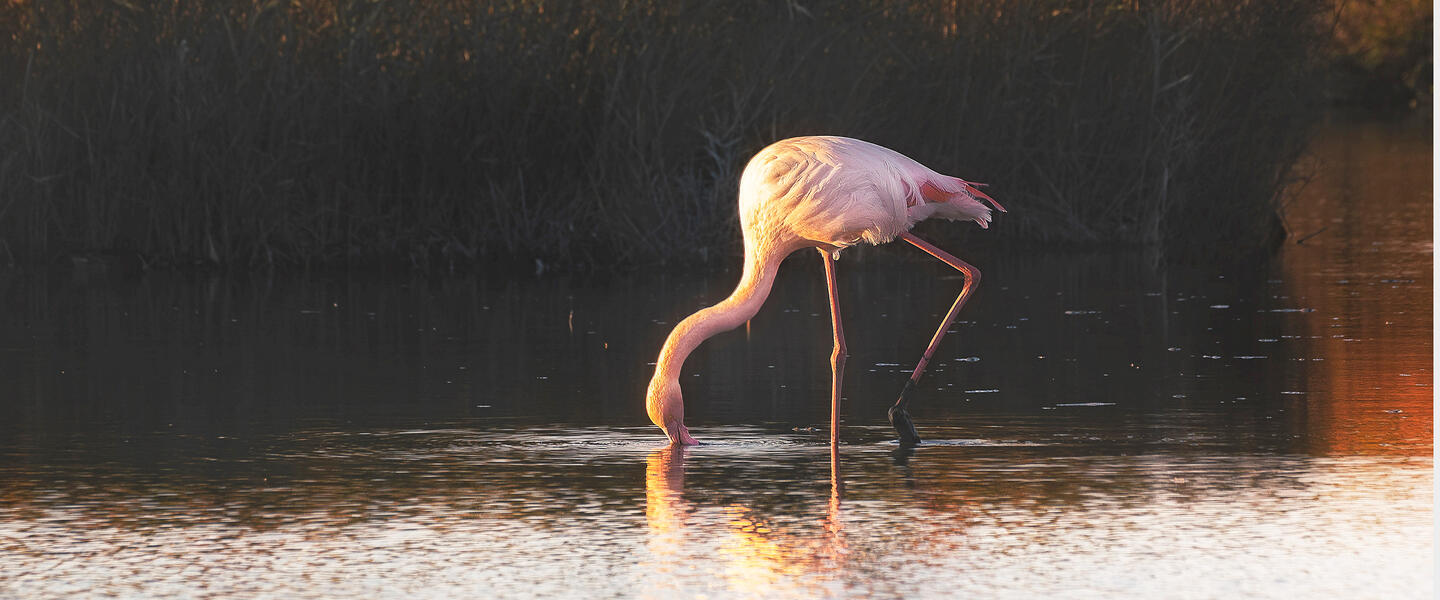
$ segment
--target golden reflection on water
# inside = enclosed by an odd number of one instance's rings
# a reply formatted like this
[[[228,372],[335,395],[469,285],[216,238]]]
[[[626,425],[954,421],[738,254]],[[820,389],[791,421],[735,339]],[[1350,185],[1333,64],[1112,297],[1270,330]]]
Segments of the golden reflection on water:
[[[1297,314],[1316,359],[1307,371],[1307,388],[1318,398],[1304,398],[1311,454],[1385,454],[1430,455],[1433,447],[1433,250],[1432,245],[1433,193],[1426,193],[1432,182],[1432,148],[1429,136],[1401,130],[1343,124],[1326,130],[1311,148],[1317,171],[1289,211],[1290,226],[1296,237],[1314,236],[1284,248],[1281,264],[1290,298],[1315,312]]]
[[[842,572],[847,553],[842,516],[843,485],[837,444],[830,444],[830,493],[818,536],[805,527],[793,531],[744,502],[731,502],[718,507],[718,515],[690,518],[705,508],[693,505],[685,498],[685,468],[687,447],[668,447],[651,452],[646,459],[646,500],[647,544],[653,564],[646,564],[643,570],[660,575],[660,590],[647,589],[646,597],[666,596],[665,591],[678,591],[681,586],[664,584],[666,578],[683,573],[699,560],[719,560],[717,571],[727,593],[758,598],[784,589],[789,594],[816,597],[826,595],[826,578],[813,575]],[[706,552],[713,547],[713,555],[698,559],[695,552]]]
[[[653,449],[654,432],[587,429],[546,436],[529,431],[490,434],[445,430],[310,435],[304,452],[289,443],[208,474],[191,458],[166,463],[165,475],[128,473],[122,464],[99,460],[0,487],[0,597],[64,598],[96,591],[115,595],[249,597],[775,597],[1032,597],[1089,591],[1093,597],[1162,597],[1186,582],[1196,582],[1194,597],[1352,597],[1367,590],[1379,597],[1407,597],[1433,588],[1423,569],[1434,553],[1427,541],[1431,498],[1429,458],[1188,453],[1179,449],[1133,455],[1098,455],[1071,447],[1019,446],[977,439],[897,455],[889,444],[861,443],[827,448],[795,438],[777,441],[773,432],[733,428],[723,432],[729,443],[691,449]],[[233,479],[225,473],[271,473],[270,481]]]
[[[659,561],[648,570],[663,573],[670,572],[682,559],[685,541],[684,469],[685,448],[671,446],[650,453],[646,460],[645,493],[645,511],[648,530],[647,544],[651,553]]]

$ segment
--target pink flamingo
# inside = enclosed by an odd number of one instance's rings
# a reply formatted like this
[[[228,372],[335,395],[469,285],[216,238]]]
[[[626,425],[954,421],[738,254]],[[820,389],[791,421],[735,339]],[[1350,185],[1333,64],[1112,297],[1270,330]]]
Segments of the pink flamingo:
[[[979,270],[909,233],[913,225],[930,217],[972,221],[987,229],[992,213],[980,197],[1004,213],[1004,208],[970,182],[940,174],[895,151],[864,141],[839,136],[791,137],[768,146],[750,160],[741,177],[738,212],[743,232],[744,268],[739,283],[730,296],[716,304],[700,310],[678,323],[663,345],[647,393],[647,411],[652,421],[664,431],[672,445],[697,445],[684,424],[684,408],[679,377],[685,359],[705,339],[743,324],[756,314],[770,292],[779,265],[792,251],[817,247],[824,263],[834,337],[832,357],[831,441],[838,439],[838,409],[846,349],[839,309],[834,264],[841,250],[859,243],[882,244],[899,237],[960,271],[965,278],[962,288],[888,415],[904,447],[921,443],[907,410],[909,393],[919,379],[943,336],[981,279]]]

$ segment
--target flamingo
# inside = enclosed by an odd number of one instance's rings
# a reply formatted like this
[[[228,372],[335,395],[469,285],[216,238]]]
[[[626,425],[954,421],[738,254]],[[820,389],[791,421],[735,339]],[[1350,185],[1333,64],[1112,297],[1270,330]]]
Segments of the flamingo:
[[[834,136],[810,136],[784,139],[761,150],[748,163],[741,176],[737,211],[743,231],[744,265],[739,284],[727,298],[680,321],[665,340],[647,389],[646,409],[651,421],[665,432],[672,446],[699,444],[684,424],[684,406],[679,378],[685,360],[704,340],[745,323],[758,312],[771,290],[780,263],[794,251],[816,247],[822,258],[828,291],[833,335],[830,440],[837,440],[841,380],[846,356],[835,271],[840,251],[862,242],[878,246],[900,238],[960,271],[964,280],[960,293],[943,320],[888,415],[903,447],[915,446],[921,442],[907,409],[909,396],[947,330],[980,281],[981,271],[908,232],[916,223],[932,217],[971,221],[987,229],[993,212],[981,199],[1003,213],[1005,208],[977,188],[985,186],[938,173],[896,151],[863,140]]]

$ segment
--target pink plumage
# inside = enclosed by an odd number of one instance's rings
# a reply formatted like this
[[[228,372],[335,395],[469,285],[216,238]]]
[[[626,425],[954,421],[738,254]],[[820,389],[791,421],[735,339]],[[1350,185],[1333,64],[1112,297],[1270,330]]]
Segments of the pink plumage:
[[[765,221],[769,226],[788,229],[804,239],[841,248],[863,241],[873,244],[884,244],[927,218],[935,217],[953,220],[970,220],[986,228],[991,220],[991,209],[980,202],[976,195],[989,199],[962,179],[942,175],[893,150],[857,139],[831,136],[796,137],[777,142],[760,151],[748,164],[742,176],[740,190],[740,216],[743,230],[750,231],[754,222]]]
[[[977,188],[983,185],[940,174],[893,150],[857,139],[829,136],[787,138],[768,146],[751,159],[742,174],[739,193],[739,214],[745,245],[745,266],[740,282],[731,296],[682,320],[671,333],[662,348],[647,394],[647,410],[653,422],[664,430],[673,444],[695,444],[684,424],[679,375],[685,359],[703,340],[745,322],[758,312],[770,290],[778,264],[791,253],[802,248],[819,248],[825,260],[836,346],[831,409],[838,411],[840,375],[845,356],[832,263],[841,249],[863,242],[879,245],[901,237],[966,274],[964,289],[912,375],[912,384],[919,377],[945,330],[973,289],[980,271],[907,233],[917,223],[929,218],[972,221],[988,229],[993,209],[1005,212],[1005,208]],[[898,422],[902,443],[920,443],[911,424],[908,435]],[[904,392],[890,418],[896,422],[896,408],[908,423]],[[832,414],[832,442],[836,432]]]

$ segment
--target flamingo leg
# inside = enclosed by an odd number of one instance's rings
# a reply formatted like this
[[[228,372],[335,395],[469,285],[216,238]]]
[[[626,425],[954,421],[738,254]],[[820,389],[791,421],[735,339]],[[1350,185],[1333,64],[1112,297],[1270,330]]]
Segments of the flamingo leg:
[[[914,446],[921,442],[908,411],[908,395],[918,382],[939,344],[960,311],[980,281],[981,275],[978,269],[905,231],[900,236],[906,241],[960,271],[964,276],[965,281],[956,300],[943,320],[903,389],[898,400],[889,411],[889,417],[892,424],[896,429],[902,446]]]
[[[831,424],[830,433],[832,447],[838,444],[838,431],[840,398],[844,366],[847,354],[839,306],[839,297],[835,274],[835,259],[823,249],[819,251],[824,263],[834,339],[834,347],[831,358],[832,370],[831,407]]]

